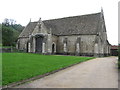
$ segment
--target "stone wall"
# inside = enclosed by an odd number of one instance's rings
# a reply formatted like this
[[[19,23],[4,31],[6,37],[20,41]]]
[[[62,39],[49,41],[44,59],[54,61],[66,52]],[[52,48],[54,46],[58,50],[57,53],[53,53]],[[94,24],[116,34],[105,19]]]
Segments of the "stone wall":
[[[44,34],[48,34],[48,30],[47,29],[43,23],[42,21],[39,21],[34,29],[32,33],[32,35],[35,35],[39,33]]]
[[[29,38],[25,38],[23,37],[18,39],[18,43],[17,46],[19,50],[23,50],[26,51],[27,47],[27,43]]]
[[[64,53],[64,39],[67,38],[67,47],[66,47],[68,55],[69,54],[76,54],[76,53],[77,49],[76,51],[77,47],[77,38],[81,38],[78,40],[80,40],[78,45],[80,46],[79,49],[79,51],[81,55],[92,54],[94,53],[94,47],[95,35],[73,35],[69,36],[59,36],[58,41],[57,49],[57,53],[62,53],[60,54]]]
[[[54,50],[51,51],[55,51],[53,52],[54,54],[58,52],[60,50],[57,50],[58,44],[58,36],[53,35],[52,38],[52,48],[53,50],[53,43],[54,45]]]

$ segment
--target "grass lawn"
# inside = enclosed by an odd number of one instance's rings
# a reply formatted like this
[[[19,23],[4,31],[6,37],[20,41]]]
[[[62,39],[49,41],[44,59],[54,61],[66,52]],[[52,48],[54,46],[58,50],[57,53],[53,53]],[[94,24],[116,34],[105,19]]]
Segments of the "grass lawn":
[[[11,48],[11,46],[0,46],[0,47],[5,48]]]
[[[2,83],[2,85],[6,85],[10,83],[15,82],[26,79],[39,75],[45,74],[45,73],[53,71],[70,65],[73,64],[80,62],[82,62],[93,58],[91,57],[86,57],[70,56],[65,56],[49,55],[32,54],[30,53],[3,53],[2,56],[2,64],[3,62],[2,67],[3,67],[2,70],[3,73],[1,74],[3,75],[2,80],[3,78]]]

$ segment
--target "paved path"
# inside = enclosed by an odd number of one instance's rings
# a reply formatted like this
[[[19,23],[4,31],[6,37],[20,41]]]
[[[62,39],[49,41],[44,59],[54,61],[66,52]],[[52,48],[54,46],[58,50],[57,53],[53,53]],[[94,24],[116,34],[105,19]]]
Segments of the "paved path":
[[[74,66],[70,67],[66,69],[50,75],[40,79],[33,81],[17,86],[15,87],[20,88],[118,88],[118,73],[116,65],[117,59],[117,57],[107,57],[105,58],[99,58],[87,61]]]

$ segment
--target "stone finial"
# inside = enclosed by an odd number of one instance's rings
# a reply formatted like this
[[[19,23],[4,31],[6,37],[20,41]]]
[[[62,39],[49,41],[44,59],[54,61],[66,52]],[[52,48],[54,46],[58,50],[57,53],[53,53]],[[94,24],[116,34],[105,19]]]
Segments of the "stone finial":
[[[101,13],[104,14],[103,9],[101,6]]]
[[[52,29],[50,27],[50,35],[52,33]]]
[[[31,17],[30,20],[29,22],[31,22]]]
[[[41,16],[39,19],[39,22],[41,22]]]
[[[38,23],[39,32],[41,29],[41,21],[42,23],[41,18],[39,18]]]
[[[101,18],[105,17],[104,16],[103,8],[101,6]]]

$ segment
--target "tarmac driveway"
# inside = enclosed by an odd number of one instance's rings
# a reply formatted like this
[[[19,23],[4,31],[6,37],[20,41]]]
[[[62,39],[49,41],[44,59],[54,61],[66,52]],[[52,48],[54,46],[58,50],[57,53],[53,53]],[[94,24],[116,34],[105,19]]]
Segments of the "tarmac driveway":
[[[55,73],[40,79],[36,80],[23,84],[15,87],[18,88],[118,88],[118,79],[117,62],[117,57],[107,57],[103,58],[98,58],[84,62],[68,68]]]

